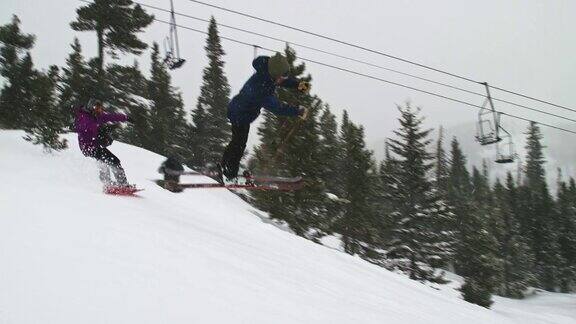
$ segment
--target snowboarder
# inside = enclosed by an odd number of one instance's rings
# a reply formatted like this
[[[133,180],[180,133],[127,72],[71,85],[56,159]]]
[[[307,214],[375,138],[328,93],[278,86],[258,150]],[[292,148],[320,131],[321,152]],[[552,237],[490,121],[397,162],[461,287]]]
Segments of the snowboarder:
[[[280,101],[274,93],[277,86],[296,89],[302,92],[308,92],[311,86],[308,82],[288,76],[290,66],[286,58],[281,54],[277,52],[273,57],[259,56],[253,60],[252,65],[256,71],[248,80],[237,95],[233,97],[228,106],[228,117],[232,126],[232,138],[223,155],[221,162],[218,166],[219,180],[223,183],[237,183],[239,164],[245,150],[251,124],[259,115],[262,107],[277,115],[299,117],[306,120],[308,113],[308,109],[302,106],[298,107],[289,105]]]
[[[119,159],[106,148],[112,143],[112,138],[105,128],[108,123],[128,122],[128,117],[123,114],[105,112],[103,105],[100,101],[96,101],[92,107],[81,106],[76,109],[75,116],[75,128],[78,135],[78,139],[80,150],[85,156],[93,158],[100,162],[100,180],[104,183],[105,187],[113,186],[124,187],[129,187],[124,170]],[[111,169],[117,183],[112,183],[110,176],[110,169]]]
[[[179,159],[174,156],[170,156],[163,162],[158,170],[158,172],[164,175],[164,181],[162,182],[165,189],[175,192],[180,192],[183,190],[178,187],[180,181],[180,177],[184,172],[184,168]]]

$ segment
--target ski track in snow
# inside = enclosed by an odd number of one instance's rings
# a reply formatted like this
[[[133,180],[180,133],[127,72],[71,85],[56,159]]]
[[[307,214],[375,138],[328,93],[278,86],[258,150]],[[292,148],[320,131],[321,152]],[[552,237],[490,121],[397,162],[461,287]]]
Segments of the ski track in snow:
[[[23,141],[21,131],[0,131],[0,317],[0,323],[140,323],[413,323],[418,324],[485,323],[576,323],[576,295],[545,293],[520,301],[497,297],[492,311],[460,300],[453,284],[442,287],[439,291],[338,251],[333,239],[327,238],[330,248],[306,240],[263,220],[261,213],[225,189],[191,190],[176,194],[165,191],[150,181],[161,176],[155,172],[164,157],[116,141],[110,149],[122,160],[129,180],[145,190],[136,197],[109,196],[102,193],[95,162],[80,155],[74,133],[68,135],[70,149],[55,154],[43,154],[42,148]],[[202,177],[188,177],[186,181],[212,181]]]

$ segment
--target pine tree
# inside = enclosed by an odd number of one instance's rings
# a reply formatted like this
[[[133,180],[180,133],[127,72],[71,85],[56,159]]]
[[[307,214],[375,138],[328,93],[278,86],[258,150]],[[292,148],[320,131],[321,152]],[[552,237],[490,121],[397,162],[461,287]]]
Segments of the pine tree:
[[[460,147],[458,140],[454,137],[451,142],[450,163],[447,193],[448,201],[453,208],[452,212],[455,214],[455,221],[453,230],[458,236],[458,242],[454,258],[454,266],[457,273],[460,273],[461,268],[468,257],[462,247],[463,237],[465,235],[461,230],[461,226],[472,210],[472,186],[470,176],[466,166],[466,159]]]
[[[133,6],[134,3],[130,0],[95,0],[87,5],[77,9],[77,16],[76,20],[70,24],[73,30],[80,31],[96,31],[98,49],[97,66],[101,78],[104,72],[104,53],[106,49],[114,58],[118,51],[125,53],[141,54],[148,46],[138,38],[136,34],[152,23],[154,17],[146,13],[139,4]]]
[[[148,91],[150,102],[150,120],[152,144],[151,150],[162,155],[184,157],[187,125],[181,95],[171,84],[171,78],[164,64],[160,61],[158,44],[154,43],[152,55],[151,79],[148,82]]]
[[[230,100],[230,87],[223,70],[224,64],[222,59],[225,53],[221,45],[216,22],[212,16],[208,30],[208,35],[205,48],[209,62],[207,67],[204,68],[203,75],[203,82],[200,95],[198,99],[197,107],[193,114],[192,118],[196,126],[191,138],[194,148],[193,165],[200,167],[204,166],[209,162],[215,162],[219,161],[225,148],[229,141],[231,136],[231,132],[227,116],[227,107]]]
[[[451,231],[455,240],[457,233],[457,229],[455,225],[455,210],[449,200],[450,168],[449,162],[444,147],[444,132],[443,127],[440,127],[439,132],[434,159],[434,171],[433,188],[437,195],[444,203],[444,213],[453,215],[452,216],[443,220],[445,221],[436,220],[433,225],[434,232]],[[444,267],[452,265],[452,260],[453,254],[450,259],[443,259],[436,263],[432,264],[435,267]]]
[[[21,128],[25,122],[34,117],[29,114],[32,107],[32,92],[33,88],[31,84],[34,73],[31,55],[26,52],[33,47],[35,36],[28,34],[22,34],[20,30],[20,21],[17,16],[13,16],[11,23],[0,27],[0,74],[6,81],[0,92],[0,127],[7,128]]]
[[[425,150],[431,140],[427,139],[431,130],[421,130],[423,119],[418,117],[408,103],[405,108],[398,107],[401,113],[400,123],[402,127],[394,132],[399,139],[390,139],[390,148],[398,160],[398,166],[397,183],[390,193],[390,198],[394,206],[393,216],[396,224],[392,234],[389,250],[389,256],[396,260],[397,267],[408,273],[412,279],[425,280],[434,280],[434,270],[432,266],[445,260],[452,254],[453,233],[448,230],[437,231],[437,224],[444,223],[449,223],[453,215],[446,207],[446,202],[442,200],[433,187],[433,183],[429,174],[433,167],[431,154]]]
[[[461,289],[464,300],[481,306],[488,307],[492,304],[491,295],[495,290],[497,285],[501,267],[501,263],[497,256],[497,242],[487,229],[486,219],[482,219],[483,215],[476,211],[474,211],[466,217],[466,222],[462,224],[460,230],[463,234],[459,243],[459,253],[467,255],[468,259],[460,261],[460,274],[464,277],[465,281]]]
[[[342,119],[340,137],[342,152],[341,168],[339,174],[342,179],[342,188],[341,196],[349,202],[345,206],[335,225],[335,230],[342,235],[342,239],[345,251],[350,254],[366,254],[361,243],[373,244],[378,231],[375,211],[372,207],[371,197],[375,194],[373,190],[375,189],[371,174],[374,169],[371,152],[366,149],[364,139],[364,131],[362,127],[354,125],[349,119],[347,111],[345,111]]]
[[[60,79],[60,86],[59,105],[62,115],[65,119],[65,124],[73,130],[73,107],[77,105],[87,104],[94,92],[95,84],[89,76],[90,72],[88,66],[83,57],[80,43],[76,37],[71,45],[73,52],[70,53],[66,61],[67,65],[62,70],[62,75]]]
[[[473,167],[472,178],[471,180],[472,184],[472,197],[475,204],[475,208],[479,207],[484,209],[483,211],[485,215],[490,215],[491,208],[492,202],[492,194],[489,182],[487,170],[484,166],[482,172],[475,167]]]
[[[141,72],[136,61],[132,66],[110,65],[106,72],[108,76],[107,80],[111,86],[111,93],[109,103],[111,109],[117,109],[130,116],[131,122],[122,127],[118,135],[120,140],[127,143],[153,151],[155,150],[154,141],[152,130],[150,112],[152,108],[152,102],[148,99],[149,95],[148,90],[148,81]]]
[[[342,181],[342,157],[343,151],[342,144],[339,137],[339,130],[335,115],[330,110],[329,106],[326,104],[318,122],[320,136],[318,149],[318,157],[323,167],[319,171],[319,177],[326,192],[328,198],[324,204],[325,212],[328,216],[325,223],[320,226],[328,232],[332,232],[336,230],[335,222],[345,213],[345,209],[348,202],[344,197],[344,189]]]
[[[436,190],[441,194],[447,196],[448,192],[449,176],[449,167],[447,158],[446,153],[444,147],[444,129],[440,125],[438,138],[436,146],[435,159],[435,182]]]
[[[525,234],[529,241],[535,257],[535,271],[544,289],[555,290],[558,285],[559,265],[563,263],[558,243],[558,238],[554,229],[556,218],[553,201],[549,193],[544,168],[545,161],[543,152],[542,137],[541,131],[535,123],[531,123],[527,133],[528,137],[526,146],[527,154],[526,158],[525,179],[521,209],[523,228]]]
[[[460,239],[457,255],[459,273],[464,277],[465,281],[461,289],[464,300],[488,308],[492,304],[491,295],[495,290],[498,284],[501,273],[501,261],[498,257],[498,244],[495,238],[489,230],[489,216],[490,211],[485,204],[489,199],[489,191],[487,187],[487,179],[474,167],[472,176],[473,190],[473,198],[472,209],[467,214],[463,216],[459,225]]]
[[[557,227],[559,247],[563,262],[560,267],[559,280],[560,291],[567,293],[576,290],[576,184],[573,178],[571,178],[569,184],[562,181],[559,182],[558,195],[557,200],[558,218]]]
[[[57,66],[51,66],[47,74],[36,72],[32,81],[33,95],[32,105],[30,115],[34,116],[30,122],[23,123],[26,131],[25,139],[35,144],[42,144],[46,151],[57,150],[61,150],[67,148],[67,141],[60,139],[59,135],[64,127],[65,121],[57,105],[57,90],[56,86],[59,76],[59,72]]]
[[[337,195],[341,195],[343,190],[340,179],[341,164],[342,158],[341,154],[342,146],[338,134],[338,124],[335,115],[331,112],[329,107],[327,105],[319,118],[320,134],[320,143],[318,148],[319,156],[325,167],[321,171],[321,178],[325,181],[326,190]]]
[[[466,283],[463,287],[463,296],[465,300],[476,303],[485,307],[489,307],[491,303],[491,294],[496,291],[498,280],[502,275],[502,261],[498,255],[498,242],[493,233],[491,226],[494,212],[491,189],[489,183],[487,167],[484,160],[482,173],[474,166],[472,176],[472,209],[461,225],[463,253],[461,251],[462,256],[467,255],[468,257],[463,264],[463,273],[468,283],[471,283],[472,290],[467,290]]]
[[[207,141],[203,140],[208,132],[210,121],[207,113],[203,105],[198,105],[192,114],[192,118],[193,126],[188,128],[187,133],[188,142],[187,149],[190,154],[186,161],[187,165],[193,168],[202,169],[206,167],[208,163],[212,162],[207,157],[211,150]]]
[[[471,178],[466,166],[466,159],[456,138],[453,138],[451,145],[451,155],[448,185],[448,199],[455,217],[452,230],[457,233],[457,241],[454,262],[456,272],[464,277],[465,282],[461,289],[463,296],[465,300],[486,307],[491,305],[491,295],[498,281],[500,263],[497,257],[497,242],[489,230],[487,204],[489,198],[490,190],[486,174],[481,174],[475,167]]]
[[[517,191],[511,173],[507,173],[506,186],[502,185],[498,179],[494,186],[494,201],[493,218],[497,220],[497,228],[492,230],[498,242],[498,255],[502,263],[502,274],[497,293],[503,296],[514,298],[523,298],[525,292],[529,286],[536,284],[536,279],[531,272],[533,267],[533,256],[528,245],[520,233],[520,227],[514,213],[514,209],[517,205]]]
[[[394,228],[394,219],[393,214],[395,206],[391,199],[400,182],[400,166],[399,161],[392,156],[389,143],[386,140],[385,147],[385,155],[384,159],[381,163],[379,168],[377,188],[377,195],[379,199],[379,202],[377,206],[377,212],[379,219],[379,231],[380,243],[385,248],[387,244],[392,238],[392,232]]]

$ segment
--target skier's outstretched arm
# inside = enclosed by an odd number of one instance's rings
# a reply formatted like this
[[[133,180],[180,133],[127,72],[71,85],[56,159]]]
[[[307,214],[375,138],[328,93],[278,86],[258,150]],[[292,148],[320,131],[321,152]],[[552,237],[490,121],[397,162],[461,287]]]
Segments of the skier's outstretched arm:
[[[118,113],[103,113],[96,117],[98,125],[99,124],[101,124],[109,122],[124,122],[128,120],[128,119],[127,115],[122,114]]]
[[[265,100],[263,103],[263,107],[268,110],[277,115],[288,116],[299,116],[300,112],[299,108],[294,106],[289,105],[280,101],[277,97],[272,95],[265,98]]]

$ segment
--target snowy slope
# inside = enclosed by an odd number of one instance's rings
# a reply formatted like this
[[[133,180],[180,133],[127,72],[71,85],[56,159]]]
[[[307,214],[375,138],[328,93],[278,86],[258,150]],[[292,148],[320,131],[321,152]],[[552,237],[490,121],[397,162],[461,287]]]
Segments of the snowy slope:
[[[140,198],[107,196],[101,193],[95,163],[79,154],[74,136],[69,136],[71,149],[51,155],[42,154],[42,149],[21,139],[22,132],[0,130],[0,323],[267,323],[467,323],[576,323],[575,296],[552,294],[523,301],[499,299],[494,310],[489,310],[461,301],[453,290],[438,291],[335,250],[305,240],[263,221],[256,210],[226,190],[191,190],[177,195],[163,190],[151,182],[163,157],[119,142],[110,147],[123,161],[129,179],[145,189]],[[541,305],[543,310],[534,315],[534,305]]]

